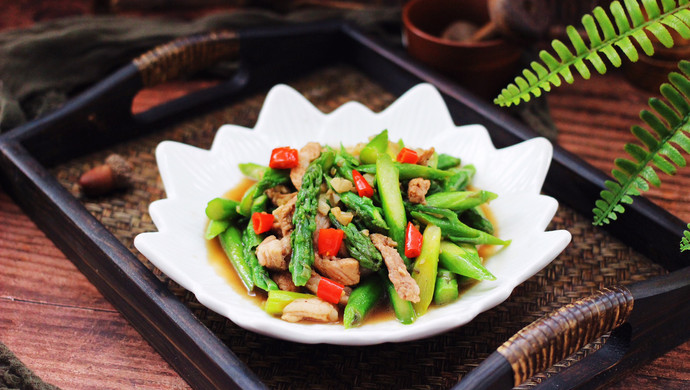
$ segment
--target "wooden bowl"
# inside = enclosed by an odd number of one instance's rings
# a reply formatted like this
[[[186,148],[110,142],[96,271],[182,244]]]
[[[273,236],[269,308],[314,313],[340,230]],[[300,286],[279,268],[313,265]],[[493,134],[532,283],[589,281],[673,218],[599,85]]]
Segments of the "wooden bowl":
[[[522,50],[520,46],[503,39],[492,39],[484,41],[460,41],[441,38],[441,34],[451,24],[458,21],[467,21],[479,26],[485,25],[490,19],[486,0],[412,0],[405,5],[402,15],[404,35],[408,53],[413,57],[454,80],[479,96],[486,99],[493,99],[512,79],[518,70],[518,63]]]

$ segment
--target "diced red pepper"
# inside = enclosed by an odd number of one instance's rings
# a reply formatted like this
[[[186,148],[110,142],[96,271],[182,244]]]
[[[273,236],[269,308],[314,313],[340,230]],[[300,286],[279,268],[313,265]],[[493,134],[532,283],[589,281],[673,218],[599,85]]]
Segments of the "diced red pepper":
[[[344,231],[339,229],[330,228],[326,229],[322,229],[319,231],[318,242],[318,253],[323,256],[335,256],[339,252],[343,239],[344,235]]]
[[[299,152],[295,149],[288,147],[280,147],[272,150],[269,167],[275,169],[287,169],[292,168],[298,166],[299,162]]]
[[[396,160],[399,162],[404,163],[415,164],[418,162],[419,158],[417,152],[411,149],[406,148],[402,148],[398,155],[397,156]]]
[[[271,214],[263,212],[256,212],[252,214],[252,220],[254,232],[257,234],[263,233],[271,229],[274,221],[274,216]]]
[[[344,287],[345,286],[334,281],[324,277],[320,277],[319,283],[317,289],[317,296],[323,300],[333,304],[337,304],[340,300]]]
[[[405,254],[408,258],[412,258],[416,257],[420,255],[423,241],[423,236],[415,226],[409,221],[406,228],[405,237]]]
[[[370,184],[366,180],[361,173],[353,169],[352,173],[354,184],[357,190],[360,197],[366,197],[370,198],[374,195],[374,191]]]

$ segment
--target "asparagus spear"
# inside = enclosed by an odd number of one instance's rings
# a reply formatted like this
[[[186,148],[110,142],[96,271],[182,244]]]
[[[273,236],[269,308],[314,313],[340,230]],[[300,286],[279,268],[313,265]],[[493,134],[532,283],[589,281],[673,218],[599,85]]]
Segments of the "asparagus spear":
[[[455,301],[459,295],[457,275],[443,268],[439,268],[437,274],[434,292],[434,303],[438,305],[443,305]]]
[[[430,195],[426,198],[427,205],[440,208],[449,209],[458,212],[466,210],[488,202],[498,197],[496,194],[488,191],[481,190],[479,191],[468,191],[446,192],[441,192]]]
[[[382,269],[379,272],[380,277],[384,283],[391,305],[398,320],[399,321],[404,324],[410,324],[415,321],[416,317],[412,302],[403,299],[399,297],[392,282],[389,279],[386,270]]]
[[[283,310],[288,304],[297,299],[307,299],[316,297],[315,295],[288,291],[276,290],[272,290],[268,292],[268,297],[264,305],[264,310],[268,313],[274,315],[278,315],[282,314]]]
[[[245,262],[242,252],[242,245],[241,232],[237,227],[230,225],[227,229],[218,236],[220,240],[221,246],[244,284],[248,291],[252,290],[254,286],[251,267]]]
[[[442,231],[442,235],[455,242],[478,244],[505,245],[509,244],[510,240],[502,240],[483,231],[472,228],[459,221],[457,214],[450,210],[421,205],[414,205],[410,204],[408,209],[412,210],[410,214],[419,221],[427,225],[435,225],[440,227]]]
[[[472,245],[458,245],[444,240],[441,244],[441,251],[439,259],[440,266],[454,273],[479,280],[494,280],[497,278],[482,265],[477,249]]]
[[[358,222],[370,229],[381,232],[387,232],[389,228],[384,219],[379,208],[375,206],[372,200],[366,197],[361,197],[351,192],[345,192],[340,194],[340,199],[350,210],[354,212]]]
[[[214,238],[218,235],[226,230],[230,226],[230,221],[226,220],[210,220],[205,235],[205,240],[210,240]]]
[[[382,281],[375,275],[373,275],[366,280],[362,282],[353,290],[348,299],[348,302],[344,310],[343,321],[345,329],[359,326],[366,316],[381,298],[384,291]]]
[[[350,255],[351,256],[359,261],[361,266],[375,271],[379,270],[383,259],[380,253],[373,244],[370,239],[359,231],[357,229],[354,224],[342,225],[335,217],[332,213],[329,213],[329,217],[332,223],[335,228],[343,230],[345,235],[344,240],[345,245]]]
[[[372,164],[376,162],[378,155],[386,153],[388,146],[388,130],[384,130],[373,138],[371,140],[360,152],[360,159],[363,163],[368,164]]]
[[[395,162],[392,164],[399,170],[399,179],[403,180],[407,180],[420,177],[427,179],[436,180],[445,179],[453,176],[455,173],[451,171],[446,171],[433,168],[426,166],[414,164],[406,164]],[[360,165],[357,169],[362,172],[367,173],[377,174],[377,164],[368,164],[366,165]]]
[[[407,219],[400,189],[398,171],[390,156],[382,153],[377,160],[376,166],[377,170],[377,187],[381,200],[384,217],[389,229],[389,236],[398,244],[397,248],[400,255],[409,269],[410,263],[404,252],[405,240],[405,230],[407,223]]]
[[[444,153],[438,155],[437,169],[445,170],[451,168],[455,167],[461,164],[461,159],[452,156]]]
[[[242,247],[243,257],[245,261],[252,270],[252,279],[256,287],[266,291],[275,290],[279,289],[276,283],[270,277],[267,270],[260,264],[256,254],[256,247],[263,241],[263,236],[257,234],[254,230],[251,218],[246,227],[242,236]],[[252,213],[265,211],[265,207],[268,199],[265,194],[257,198],[254,202],[252,208]]]
[[[485,232],[489,234],[494,234],[494,227],[490,220],[486,216],[481,207],[475,207],[464,211],[459,215],[459,219],[464,223],[471,227]]]
[[[423,234],[423,242],[421,252],[414,264],[413,270],[411,273],[412,277],[417,283],[420,289],[420,301],[413,303],[413,307],[418,316],[426,313],[433,298],[436,280],[439,257],[441,238],[441,229],[433,225],[427,225]]]
[[[476,168],[472,165],[467,165],[463,167],[456,170],[446,171],[448,172],[452,172],[452,175],[444,179],[444,192],[463,191],[469,184],[474,176],[476,172]]]
[[[257,181],[261,180],[265,173],[269,168],[269,167],[253,163],[240,163],[239,168],[242,174],[247,177],[253,180]]]
[[[352,170],[360,164],[357,159],[345,150],[345,148],[341,145],[340,151],[335,155],[334,166],[339,175],[348,180],[353,181]]]
[[[209,219],[218,221],[221,220],[233,220],[239,217],[240,215],[237,211],[237,207],[239,203],[233,200],[222,198],[215,198],[208,202],[205,212]]]
[[[289,267],[295,286],[304,286],[311,276],[311,267],[314,261],[313,234],[315,230],[315,216],[317,211],[318,197],[323,179],[323,173],[329,169],[334,159],[334,152],[327,151],[322,153],[319,157],[310,163],[303,177],[302,186],[297,195],[297,204],[293,217],[294,230],[291,235],[292,257]]]

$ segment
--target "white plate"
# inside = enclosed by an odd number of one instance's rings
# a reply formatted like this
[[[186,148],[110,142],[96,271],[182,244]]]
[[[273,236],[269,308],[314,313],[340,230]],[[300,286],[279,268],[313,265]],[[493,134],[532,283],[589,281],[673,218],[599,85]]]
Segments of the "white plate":
[[[248,330],[282,339],[305,343],[323,343],[347,345],[368,345],[386,342],[403,342],[431,336],[468,323],[478,314],[495,306],[507,299],[514,288],[549,264],[570,243],[571,235],[566,231],[544,231],[558,208],[557,200],[539,194],[552,157],[552,146],[546,139],[537,138],[499,150],[495,149],[485,128],[479,125],[456,127],[438,91],[432,85],[420,84],[407,92],[383,112],[376,114],[357,102],[347,103],[330,114],[322,113],[296,91],[286,85],[277,85],[269,92],[254,129],[225,124],[218,130],[210,151],[171,141],[164,141],[156,148],[156,159],[168,198],[153,202],[148,209],[158,231],[138,235],[134,240],[135,247],[166,275],[196,295],[199,302]],[[406,145],[424,148],[434,146],[437,151],[460,157],[464,163],[475,164],[477,171],[473,183],[476,187],[497,193],[499,197],[490,206],[495,217],[499,237],[513,240],[511,245],[488,259],[486,266],[496,277],[496,281],[482,281],[469,289],[454,303],[432,310],[410,325],[403,325],[394,320],[374,323],[346,330],[341,325],[289,323],[267,314],[243,294],[238,294],[210,265],[204,234],[207,221],[204,210],[208,200],[224,194],[241,180],[238,164],[246,161],[267,165],[272,149],[279,146],[300,147],[310,141],[334,145],[353,145],[384,129],[388,129],[391,140],[403,139]]]

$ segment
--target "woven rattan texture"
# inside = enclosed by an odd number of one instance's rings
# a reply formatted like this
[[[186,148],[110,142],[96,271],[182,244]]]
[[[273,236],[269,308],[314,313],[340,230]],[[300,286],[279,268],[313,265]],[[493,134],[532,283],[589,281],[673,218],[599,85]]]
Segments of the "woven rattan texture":
[[[183,289],[156,269],[134,249],[132,242],[137,233],[156,230],[147,211],[149,203],[165,196],[154,158],[154,149],[160,141],[169,139],[209,149],[217,127],[228,122],[253,128],[266,94],[258,94],[224,108],[180,123],[156,133],[67,163],[54,169],[54,174],[98,219],[128,247],[214,332],[271,388],[356,389],[448,388],[479,363],[507,339],[527,324],[563,305],[590,294],[601,287],[621,283],[625,284],[663,273],[663,269],[592,225],[588,216],[581,216],[562,204],[549,229],[568,229],[573,235],[572,243],[552,264],[518,287],[506,302],[480,315],[469,324],[447,333],[420,341],[364,347],[351,347],[320,345],[303,345],[273,339],[245,331],[224,318],[200,305],[191,293]],[[381,111],[396,98],[355,70],[347,67],[332,67],[289,83],[326,113],[351,100],[359,101],[376,111]],[[76,184],[83,172],[104,160],[112,152],[119,153],[135,164],[133,188],[101,198],[83,198]],[[598,347],[595,342],[574,357],[549,370],[554,372]]]

